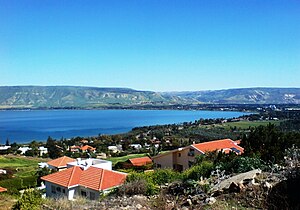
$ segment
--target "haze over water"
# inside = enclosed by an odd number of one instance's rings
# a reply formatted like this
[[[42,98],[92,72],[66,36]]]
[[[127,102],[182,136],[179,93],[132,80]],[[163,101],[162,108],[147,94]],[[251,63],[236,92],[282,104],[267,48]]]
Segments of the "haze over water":
[[[151,125],[157,125],[179,123],[193,121],[202,118],[229,118],[241,116],[246,113],[238,112],[212,111],[188,111],[166,110],[38,110],[34,111],[0,111],[0,143],[4,144],[7,138],[12,142],[22,143],[37,140],[45,141],[50,136],[54,138],[69,138],[79,136],[95,136],[99,134],[114,134],[127,132],[135,127]]]

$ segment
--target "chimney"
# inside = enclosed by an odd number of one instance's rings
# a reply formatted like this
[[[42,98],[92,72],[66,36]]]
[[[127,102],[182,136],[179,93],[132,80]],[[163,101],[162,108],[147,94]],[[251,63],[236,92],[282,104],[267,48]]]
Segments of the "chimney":
[[[78,158],[76,159],[77,161],[77,165],[80,165],[81,159],[82,158]]]

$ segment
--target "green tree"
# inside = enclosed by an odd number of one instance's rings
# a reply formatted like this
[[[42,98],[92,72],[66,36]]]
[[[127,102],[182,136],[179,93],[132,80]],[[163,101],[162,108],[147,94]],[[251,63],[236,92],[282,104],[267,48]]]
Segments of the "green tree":
[[[9,146],[10,144],[9,139],[7,137],[6,144],[4,145]]]
[[[48,153],[50,158],[54,159],[62,156],[63,154],[60,148],[57,147],[57,142],[49,136],[46,143],[46,147],[48,148]]]
[[[40,168],[36,171],[35,175],[37,178],[37,186],[40,186],[42,182],[41,177],[45,176],[51,173],[51,169],[50,169],[46,167],[42,168]]]

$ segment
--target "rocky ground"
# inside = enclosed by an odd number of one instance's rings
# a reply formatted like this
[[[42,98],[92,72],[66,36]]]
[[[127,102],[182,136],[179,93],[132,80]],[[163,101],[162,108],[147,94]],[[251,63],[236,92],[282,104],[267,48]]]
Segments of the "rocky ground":
[[[214,187],[206,190],[202,187],[206,184],[205,180],[191,183],[175,182],[169,185],[163,186],[159,195],[151,196],[136,195],[132,196],[116,196],[112,195],[104,198],[100,201],[94,201],[78,200],[73,202],[58,200],[46,204],[43,209],[75,209],[97,209],[120,210],[143,210],[154,209],[177,210],[181,209],[185,210],[194,209],[300,209],[299,201],[296,198],[290,197],[299,186],[299,178],[290,183],[282,177],[280,173],[263,173],[259,170],[253,170],[248,172],[235,175],[222,180],[218,180]],[[287,204],[282,207],[280,203]]]

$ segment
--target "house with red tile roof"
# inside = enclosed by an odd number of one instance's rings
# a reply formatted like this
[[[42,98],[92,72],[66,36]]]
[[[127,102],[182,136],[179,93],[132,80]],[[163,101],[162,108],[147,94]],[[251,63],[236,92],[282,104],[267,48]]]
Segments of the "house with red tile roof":
[[[144,166],[152,163],[151,157],[150,159],[148,156],[144,156],[146,157],[132,158],[128,160],[131,165],[137,167]]]
[[[51,169],[53,169],[59,171],[63,170],[67,168],[67,164],[71,162],[74,162],[75,160],[75,159],[65,156],[55,159],[52,160],[47,162],[48,167]]]
[[[199,155],[203,155],[208,152],[217,151],[221,151],[225,153],[233,152],[239,155],[244,152],[244,148],[240,147],[237,142],[230,139],[221,139],[223,140],[218,140],[189,145],[188,147],[180,148],[152,157],[153,162],[156,168],[173,168],[174,170],[181,171],[188,169],[195,161],[195,157]]]
[[[45,182],[46,190],[46,197],[65,197],[71,200],[75,199],[81,196],[93,200],[99,199],[101,193],[111,190],[111,189],[123,184],[126,178],[127,174],[119,172],[91,166],[87,168],[79,166],[74,166],[65,170],[44,176],[41,179]]]
[[[2,187],[0,187],[0,193],[5,192],[7,192],[7,189]]]
[[[153,167],[152,161],[150,157],[146,156],[143,157],[133,158],[127,160],[123,162],[119,162],[113,167],[120,169],[128,169],[132,168],[144,170],[152,169]]]
[[[82,152],[88,152],[88,151],[92,152],[96,152],[96,148],[92,147],[88,145],[84,145],[86,146],[83,146],[80,148]]]

